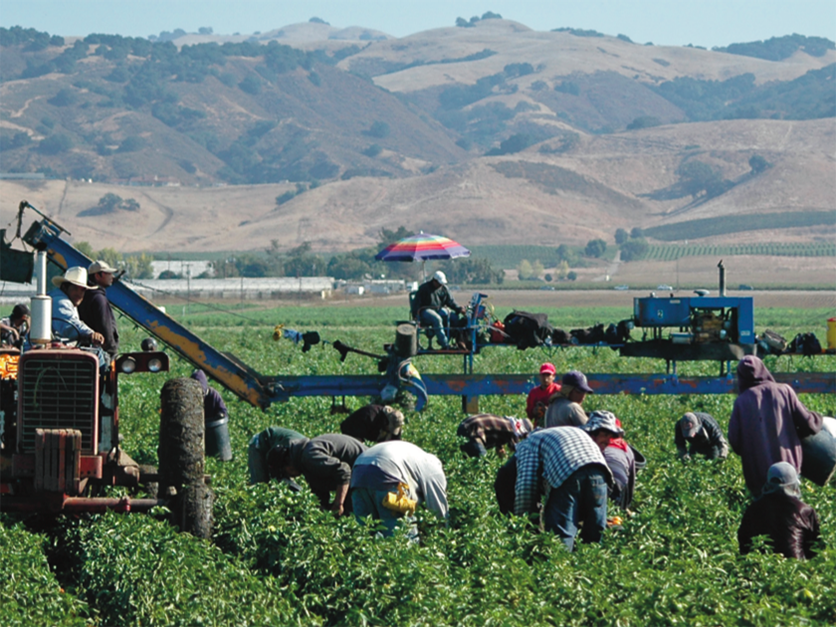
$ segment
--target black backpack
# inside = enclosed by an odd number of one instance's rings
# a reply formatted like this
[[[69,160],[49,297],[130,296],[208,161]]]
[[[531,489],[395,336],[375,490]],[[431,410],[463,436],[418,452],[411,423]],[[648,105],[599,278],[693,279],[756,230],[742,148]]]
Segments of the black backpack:
[[[788,350],[791,353],[800,353],[806,356],[810,356],[822,353],[822,345],[814,333],[799,333],[790,344]]]
[[[523,349],[536,347],[551,341],[553,327],[548,322],[548,314],[536,314],[516,310],[506,316],[504,320],[505,330],[510,342],[516,344],[518,349]]]

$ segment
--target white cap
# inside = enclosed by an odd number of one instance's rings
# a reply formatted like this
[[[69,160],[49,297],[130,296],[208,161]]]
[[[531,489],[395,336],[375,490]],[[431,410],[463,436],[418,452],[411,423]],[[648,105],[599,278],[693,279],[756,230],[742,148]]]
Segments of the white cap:
[[[439,270],[434,273],[433,278],[434,279],[443,285],[447,285],[447,280],[446,276],[443,272]]]

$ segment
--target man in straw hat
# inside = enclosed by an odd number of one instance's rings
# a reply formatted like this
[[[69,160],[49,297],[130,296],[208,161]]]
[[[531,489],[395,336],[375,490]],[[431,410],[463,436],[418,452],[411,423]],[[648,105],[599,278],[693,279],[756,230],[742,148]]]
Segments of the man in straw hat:
[[[48,293],[52,300],[52,331],[53,337],[61,340],[70,345],[94,345],[101,367],[106,367],[109,361],[100,347],[104,341],[102,334],[92,329],[80,319],[77,308],[83,300],[86,291],[97,289],[87,285],[87,272],[85,268],[78,266],[68,268],[64,274],[53,278],[52,282],[57,288]]]
[[[113,284],[116,270],[105,262],[100,260],[91,264],[88,268],[88,285],[97,289],[88,289],[85,293],[84,298],[78,309],[81,320],[95,331],[100,333],[104,337],[103,348],[113,359],[117,356],[119,345],[119,336],[113,311],[106,294],[106,289]]]

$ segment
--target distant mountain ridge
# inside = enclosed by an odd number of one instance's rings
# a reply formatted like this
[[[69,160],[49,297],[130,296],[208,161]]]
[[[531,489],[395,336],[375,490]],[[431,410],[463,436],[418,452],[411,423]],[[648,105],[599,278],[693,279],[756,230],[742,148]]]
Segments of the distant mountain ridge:
[[[233,249],[222,239],[268,245],[272,238],[287,246],[310,240],[317,249],[343,249],[370,243],[381,227],[433,227],[452,235],[465,230],[479,243],[502,240],[546,244],[558,230],[565,240],[579,243],[621,227],[650,227],[725,214],[832,210],[836,59],[833,42],[796,35],[713,50],[635,44],[626,37],[593,36],[577,31],[542,32],[495,17],[461,27],[435,29],[398,39],[359,27],[341,30],[319,22],[287,26],[256,35],[181,34],[166,41],[93,34],[68,44],[62,37],[20,29],[0,29],[0,172],[43,173],[48,177],[93,180],[92,186],[67,185],[57,198],[54,184],[30,184],[31,193],[43,193],[43,203],[87,239],[117,236],[118,224],[138,223],[121,245],[151,250],[167,243],[193,249]],[[135,195],[141,209],[110,224],[107,217],[83,214],[99,201],[86,192],[124,185],[180,185],[176,194],[148,189]],[[213,192],[196,192],[202,206],[212,196],[212,226],[223,225],[223,238],[213,236],[181,200],[193,185]],[[786,232],[789,238],[814,237],[810,225]],[[255,206],[240,208],[245,189]]]

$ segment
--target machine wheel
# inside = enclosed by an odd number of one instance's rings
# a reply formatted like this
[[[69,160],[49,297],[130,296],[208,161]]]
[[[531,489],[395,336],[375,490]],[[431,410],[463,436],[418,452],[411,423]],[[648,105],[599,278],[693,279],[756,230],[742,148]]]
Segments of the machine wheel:
[[[203,393],[199,382],[188,378],[179,378],[167,381],[161,392],[161,419],[158,451],[160,484],[160,494],[170,493],[172,488],[176,495],[170,505],[173,521],[181,530],[206,539],[211,535],[213,495],[211,489],[204,483],[204,471],[205,467]]]
[[[214,494],[210,487],[201,482],[183,487],[177,498],[177,503],[174,508],[175,516],[177,516],[177,523],[181,530],[201,538],[210,539],[213,526],[213,514]]]

